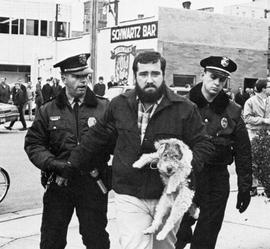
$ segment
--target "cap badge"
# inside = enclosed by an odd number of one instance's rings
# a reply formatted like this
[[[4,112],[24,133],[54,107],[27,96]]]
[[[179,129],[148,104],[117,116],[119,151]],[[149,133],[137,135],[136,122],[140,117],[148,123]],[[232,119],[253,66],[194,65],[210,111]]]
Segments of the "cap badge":
[[[227,57],[223,57],[221,61],[221,65],[224,67],[227,67],[229,64],[229,58]]]
[[[90,127],[91,127],[95,125],[96,123],[96,118],[94,117],[89,117],[87,123],[89,128]]]
[[[226,129],[228,126],[228,122],[227,118],[223,117],[221,120],[221,125],[223,129]]]
[[[85,54],[81,54],[80,56],[79,54],[79,60],[80,64],[85,65],[87,61]]]

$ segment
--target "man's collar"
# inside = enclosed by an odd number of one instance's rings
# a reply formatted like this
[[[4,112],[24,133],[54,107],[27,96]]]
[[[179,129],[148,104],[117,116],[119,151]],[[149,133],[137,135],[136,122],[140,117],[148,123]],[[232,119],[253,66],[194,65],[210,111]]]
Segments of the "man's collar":
[[[189,98],[192,102],[196,103],[199,108],[203,108],[205,106],[209,105],[210,107],[215,113],[220,114],[225,110],[228,105],[230,101],[230,100],[227,94],[222,90],[221,91],[216,97],[213,102],[210,103],[206,100],[201,91],[202,85],[202,83],[199,83],[191,89],[189,94]]]
[[[83,100],[82,101],[86,106],[91,107],[96,107],[98,102],[97,103],[97,98],[95,94],[87,87],[86,92],[86,93]],[[63,108],[68,104],[66,103],[70,103],[69,100],[66,95],[65,88],[65,87],[61,90],[60,94],[56,96],[56,104],[57,104],[59,108]],[[73,101],[74,97],[72,100]]]
[[[71,96],[66,94],[69,104],[72,105],[74,103],[74,99],[76,98],[72,97]],[[85,93],[82,97],[78,98],[78,103],[80,106],[83,102],[85,97]]]

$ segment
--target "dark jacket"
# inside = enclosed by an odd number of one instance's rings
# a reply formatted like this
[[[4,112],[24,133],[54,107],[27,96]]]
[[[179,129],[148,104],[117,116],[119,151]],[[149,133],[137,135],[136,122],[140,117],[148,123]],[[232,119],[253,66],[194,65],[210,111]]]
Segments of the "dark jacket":
[[[96,97],[90,89],[87,89],[83,104],[79,108],[79,134],[77,134],[76,123],[74,117],[74,112],[69,103],[65,94],[65,88],[63,88],[60,94],[54,99],[41,106],[35,119],[28,131],[25,138],[25,150],[29,158],[34,165],[45,172],[50,161],[54,159],[60,159],[67,160],[70,154],[71,150],[75,148],[80,141],[82,136],[88,131],[89,127],[94,124],[95,120],[101,117],[104,113],[108,105],[108,100],[100,97]],[[106,163],[110,155],[103,150],[91,162],[87,162],[94,167],[102,168],[106,166]]]
[[[5,84],[5,86],[0,83],[0,103],[7,103],[9,102],[11,93],[9,85]]]
[[[104,96],[105,92],[105,87],[106,89],[105,84],[101,83],[103,84],[98,83],[96,84],[95,84],[93,89],[94,93],[100,96]]]
[[[120,194],[126,194],[141,198],[154,199],[159,198],[163,190],[163,185],[158,171],[151,169],[148,165],[141,169],[136,169],[131,166],[144,153],[155,152],[154,141],[165,138],[176,138],[181,139],[190,146],[193,151],[194,158],[193,163],[195,170],[199,170],[203,163],[209,156],[212,152],[213,148],[206,136],[206,132],[197,108],[193,103],[186,99],[173,93],[171,90],[167,89],[167,92],[152,117],[147,127],[144,139],[141,145],[140,136],[140,132],[137,122],[138,103],[134,89],[118,96],[112,100],[102,120],[89,130],[87,134],[83,139],[81,145],[73,151],[69,160],[74,166],[78,166],[82,160],[87,161],[101,148],[107,144],[109,139],[115,137],[116,142],[112,167],[113,171],[113,189]]]
[[[15,85],[12,89],[12,99],[14,104],[17,105],[23,106],[28,100],[26,87],[22,84],[20,86],[20,90],[22,90],[18,92],[18,91],[15,87]]]
[[[46,83],[42,88],[42,94],[44,103],[45,102],[50,101],[48,100],[52,99],[53,95],[53,88],[49,85],[51,84]]]
[[[244,105],[247,99],[249,99],[249,97],[250,97],[248,93],[244,92],[243,93],[242,95],[240,92],[237,92],[235,96],[235,102],[241,106],[243,110],[244,106]]]
[[[245,191],[250,188],[252,180],[251,166],[252,162],[251,155],[251,147],[247,131],[244,122],[241,117],[241,110],[240,106],[231,101],[226,93],[222,91],[219,94],[212,103],[208,103],[201,92],[202,83],[200,83],[191,89],[189,96],[190,100],[197,104],[208,133],[212,142],[215,146],[215,152],[211,158],[207,162],[208,166],[217,169],[229,165],[235,160],[236,170],[238,177],[238,186],[240,190]]]
[[[39,108],[44,101],[42,93],[41,85],[42,84],[38,82],[36,85],[35,98],[35,102],[38,108],[37,109]]]

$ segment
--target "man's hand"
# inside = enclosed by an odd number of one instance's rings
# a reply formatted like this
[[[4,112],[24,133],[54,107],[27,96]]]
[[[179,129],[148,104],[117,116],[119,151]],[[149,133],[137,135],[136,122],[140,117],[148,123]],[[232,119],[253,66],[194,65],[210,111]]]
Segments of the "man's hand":
[[[48,166],[48,168],[49,170],[54,172],[58,175],[62,177],[67,179],[71,178],[74,174],[76,170],[70,163],[65,161],[59,160],[52,160]]]
[[[242,213],[246,210],[249,205],[251,199],[250,192],[251,191],[247,191],[245,192],[240,191],[238,192],[236,208],[238,209],[240,213]]]

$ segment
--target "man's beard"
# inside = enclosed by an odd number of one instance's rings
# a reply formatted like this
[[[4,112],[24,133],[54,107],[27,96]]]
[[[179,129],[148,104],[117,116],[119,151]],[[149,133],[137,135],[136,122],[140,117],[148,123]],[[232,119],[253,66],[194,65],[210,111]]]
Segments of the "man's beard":
[[[136,80],[135,87],[135,89],[138,96],[140,100],[144,103],[154,103],[159,99],[160,99],[163,94],[165,94],[166,90],[165,82],[163,81],[161,85],[158,87],[157,87],[152,83],[147,83],[143,90],[138,84]],[[155,91],[151,91],[149,92],[145,90],[148,87],[152,87],[157,89]]]

